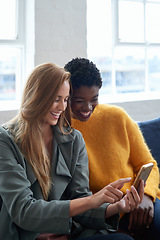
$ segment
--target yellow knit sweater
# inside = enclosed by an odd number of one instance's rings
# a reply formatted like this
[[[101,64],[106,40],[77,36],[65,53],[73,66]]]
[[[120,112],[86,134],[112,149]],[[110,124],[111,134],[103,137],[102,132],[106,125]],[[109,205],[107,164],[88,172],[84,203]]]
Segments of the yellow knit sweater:
[[[145,189],[145,193],[152,197],[154,201],[157,196],[160,200],[160,189],[158,188],[159,182],[159,171],[156,162],[151,155],[137,124],[132,120],[124,110],[118,107],[111,105],[107,105],[98,104],[95,109],[89,120],[85,122],[81,122],[75,119],[72,119],[72,127],[76,128],[81,132],[83,136],[85,141],[88,154],[89,162],[90,183],[90,187],[93,193],[95,193],[106,185],[120,178],[128,177],[132,177],[133,180],[129,183],[125,184],[122,190],[125,194],[127,187],[129,190],[136,174],[142,165],[150,162],[154,162],[154,166],[150,175],[147,181]]]

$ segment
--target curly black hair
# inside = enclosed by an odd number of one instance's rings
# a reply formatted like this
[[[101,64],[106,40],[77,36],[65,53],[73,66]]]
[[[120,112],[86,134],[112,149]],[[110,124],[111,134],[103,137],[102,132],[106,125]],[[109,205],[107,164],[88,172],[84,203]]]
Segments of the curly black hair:
[[[72,87],[73,89],[77,89],[81,87],[82,86],[86,86],[90,87],[94,86],[98,86],[99,88],[100,89],[102,85],[102,79],[100,73],[100,72],[94,63],[88,59],[84,58],[75,58],[70,61],[64,66],[65,70],[71,73],[71,81]]]

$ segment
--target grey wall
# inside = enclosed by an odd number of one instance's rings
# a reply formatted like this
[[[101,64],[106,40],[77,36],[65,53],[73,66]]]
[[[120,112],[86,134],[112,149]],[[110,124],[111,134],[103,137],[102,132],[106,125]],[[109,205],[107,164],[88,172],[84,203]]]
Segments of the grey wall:
[[[2,124],[8,121],[12,118],[17,114],[17,111],[15,110],[13,111],[0,111],[0,124]]]
[[[64,66],[66,62],[67,62],[73,58],[79,56],[86,57],[87,42],[86,35],[87,37],[86,20],[86,0],[44,0],[36,0],[35,3],[35,65],[37,65],[46,62],[54,62],[60,66]]]
[[[147,101],[148,100],[144,101],[140,101],[130,102],[120,103],[116,103],[114,104],[123,107],[128,113],[135,121],[141,121],[150,120],[154,118],[160,117],[160,100],[153,100]]]

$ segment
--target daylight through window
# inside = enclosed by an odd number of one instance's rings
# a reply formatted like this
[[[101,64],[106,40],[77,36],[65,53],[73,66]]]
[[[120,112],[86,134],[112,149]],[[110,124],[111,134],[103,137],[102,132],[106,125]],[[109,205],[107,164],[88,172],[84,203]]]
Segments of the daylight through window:
[[[87,39],[88,49],[87,47],[88,58],[94,62],[100,70],[103,80],[103,86],[100,92],[100,102],[108,102],[149,99],[160,98],[160,30],[160,1],[128,0],[87,0]]]
[[[20,31],[20,23],[22,23],[19,18],[20,8],[20,4],[18,0],[6,0],[4,1],[0,1],[0,110],[7,109],[12,109],[16,109],[17,105],[17,101],[19,100],[20,96],[20,91],[19,91],[21,84],[20,80],[22,76],[22,62],[23,42],[22,35]]]

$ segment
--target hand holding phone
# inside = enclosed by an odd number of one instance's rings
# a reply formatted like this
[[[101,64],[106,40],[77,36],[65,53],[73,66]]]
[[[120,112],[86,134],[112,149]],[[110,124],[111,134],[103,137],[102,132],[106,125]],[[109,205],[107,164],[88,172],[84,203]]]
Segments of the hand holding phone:
[[[140,185],[140,180],[143,180],[144,182],[145,183],[153,167],[153,163],[150,163],[143,165],[140,169],[134,181],[133,185],[138,191],[139,183]]]

